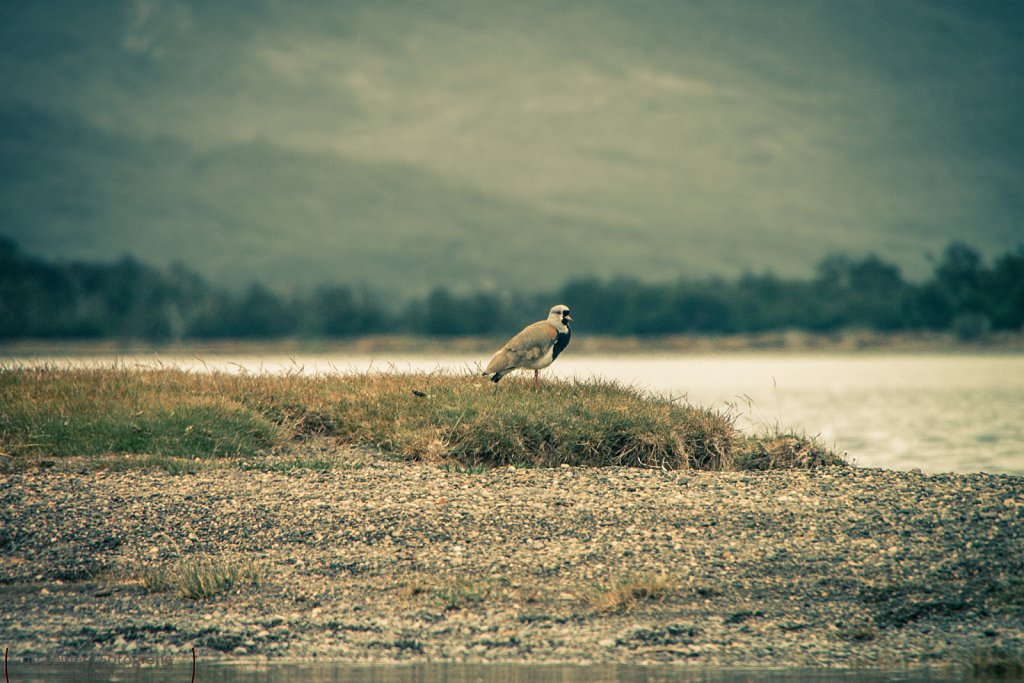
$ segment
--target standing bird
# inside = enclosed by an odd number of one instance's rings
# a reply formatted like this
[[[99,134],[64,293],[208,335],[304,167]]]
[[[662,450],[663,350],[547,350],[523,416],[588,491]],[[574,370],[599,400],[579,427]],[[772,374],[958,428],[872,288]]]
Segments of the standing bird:
[[[496,383],[506,374],[513,370],[522,368],[534,370],[535,385],[539,385],[539,370],[550,365],[566,347],[570,341],[571,333],[568,323],[571,319],[567,305],[555,305],[550,311],[547,319],[531,324],[516,335],[492,356],[483,374],[492,375],[491,380]]]

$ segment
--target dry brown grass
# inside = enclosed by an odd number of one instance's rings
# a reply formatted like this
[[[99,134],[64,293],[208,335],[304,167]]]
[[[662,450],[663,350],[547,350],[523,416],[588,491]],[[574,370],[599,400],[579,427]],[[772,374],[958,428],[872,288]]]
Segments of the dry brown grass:
[[[249,458],[296,450],[297,443],[326,438],[348,444],[365,446],[405,458],[450,463],[470,468],[513,464],[539,466],[625,466],[650,468],[718,470],[739,468],[806,467],[840,463],[839,459],[810,440],[792,436],[751,439],[736,431],[731,415],[653,396],[608,381],[549,381],[537,389],[530,381],[511,379],[496,386],[475,375],[380,372],[360,374],[311,376],[125,369],[41,368],[0,369],[0,450],[15,460],[36,457],[144,455],[166,460],[171,471],[182,468],[181,461],[225,457]]]
[[[662,602],[677,591],[677,585],[665,575],[655,575],[641,574],[621,577],[585,594],[584,598],[591,608],[600,613],[617,613],[631,610],[642,604]]]

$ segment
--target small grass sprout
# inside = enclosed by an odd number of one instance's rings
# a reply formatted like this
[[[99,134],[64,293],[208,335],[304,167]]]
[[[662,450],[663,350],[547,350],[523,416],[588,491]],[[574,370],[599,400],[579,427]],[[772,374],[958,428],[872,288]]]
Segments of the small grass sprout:
[[[175,592],[181,597],[196,600],[210,598],[244,585],[257,585],[262,581],[264,570],[260,564],[252,560],[232,561],[215,558],[180,558],[172,566],[146,567],[142,569],[139,577],[148,592]]]
[[[482,582],[476,582],[464,577],[442,577],[416,580],[406,586],[407,593],[413,597],[424,597],[433,604],[447,611],[459,610],[481,604],[491,595],[491,587]]]
[[[656,603],[664,600],[677,591],[677,585],[666,576],[658,574],[637,574],[620,577],[585,595],[585,600],[594,611],[602,613],[617,613],[629,611],[645,603]]]

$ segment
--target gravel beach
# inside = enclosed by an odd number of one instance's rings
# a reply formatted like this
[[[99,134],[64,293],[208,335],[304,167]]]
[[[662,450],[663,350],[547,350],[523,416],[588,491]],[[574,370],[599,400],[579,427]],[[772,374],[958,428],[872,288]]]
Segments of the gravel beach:
[[[224,466],[176,476],[156,470],[40,469],[0,475],[0,640],[16,657],[185,656],[195,646],[203,658],[327,659],[349,661],[677,662],[746,666],[903,666],[956,664],[981,651],[1024,653],[1024,477],[940,474],[847,468],[742,473],[672,472],[614,468],[492,469],[478,472],[355,455],[347,464],[324,470]],[[207,598],[189,599],[172,590],[149,591],[140,579],[147,572],[202,558],[259,566],[262,578]]]

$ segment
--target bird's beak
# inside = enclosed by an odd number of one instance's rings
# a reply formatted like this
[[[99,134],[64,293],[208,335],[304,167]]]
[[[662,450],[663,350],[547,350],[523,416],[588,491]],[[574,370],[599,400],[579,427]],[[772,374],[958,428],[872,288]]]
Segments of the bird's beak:
[[[573,320],[570,316],[569,314],[564,314],[563,317],[563,321],[571,321]]]

